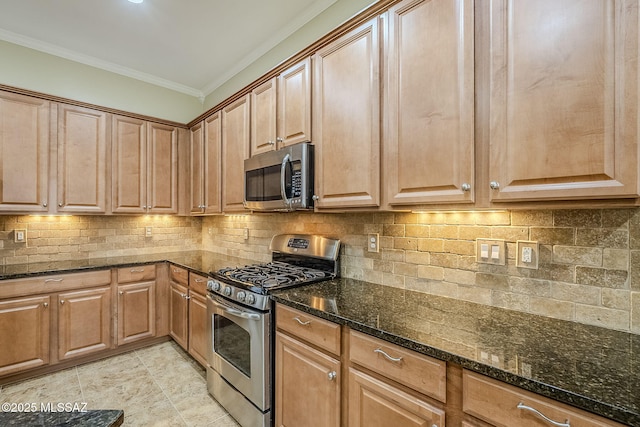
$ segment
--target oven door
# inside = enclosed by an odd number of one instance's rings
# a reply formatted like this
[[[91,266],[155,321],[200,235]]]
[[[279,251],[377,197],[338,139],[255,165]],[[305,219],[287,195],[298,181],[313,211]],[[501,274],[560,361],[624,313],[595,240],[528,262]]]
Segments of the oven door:
[[[211,340],[208,351],[208,362],[213,369],[231,385],[263,411],[268,410],[270,406],[270,395],[269,391],[270,377],[270,343],[269,338],[270,314],[261,312],[235,304],[216,295],[208,294],[207,299],[207,311],[209,316],[208,327]]]

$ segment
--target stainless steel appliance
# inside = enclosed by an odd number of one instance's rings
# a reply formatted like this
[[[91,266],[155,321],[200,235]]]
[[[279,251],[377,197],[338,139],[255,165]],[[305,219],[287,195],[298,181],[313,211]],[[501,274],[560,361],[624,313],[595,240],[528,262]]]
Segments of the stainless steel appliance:
[[[208,335],[210,339],[208,351],[207,384],[209,391],[243,427],[266,427],[272,424],[271,407],[273,367],[273,342],[272,305],[268,293],[274,290],[303,285],[337,277],[339,272],[339,240],[310,235],[285,234],[273,236],[271,243],[272,261],[269,263],[222,269],[211,273],[207,285]]]
[[[245,186],[244,207],[258,211],[289,211],[313,208],[313,145],[306,143],[300,143],[277,150],[256,155],[244,161],[244,180]]]

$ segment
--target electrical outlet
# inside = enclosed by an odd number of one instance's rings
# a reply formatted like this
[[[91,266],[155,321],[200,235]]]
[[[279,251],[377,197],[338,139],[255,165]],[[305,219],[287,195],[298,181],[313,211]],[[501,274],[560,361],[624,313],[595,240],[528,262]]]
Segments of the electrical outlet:
[[[516,244],[516,266],[519,268],[538,269],[539,245],[537,241],[517,241]]]
[[[249,238],[249,228],[247,227],[245,227],[243,231],[243,238],[244,240],[248,240]]]
[[[14,230],[14,242],[17,243],[26,243],[27,241],[27,233],[26,229],[18,229]]]
[[[151,226],[147,226],[146,228],[145,226],[145,237],[151,237],[152,235],[152,228]]]
[[[375,252],[375,253],[379,252],[379,234],[377,233],[369,233],[367,239],[367,244],[368,252]]]

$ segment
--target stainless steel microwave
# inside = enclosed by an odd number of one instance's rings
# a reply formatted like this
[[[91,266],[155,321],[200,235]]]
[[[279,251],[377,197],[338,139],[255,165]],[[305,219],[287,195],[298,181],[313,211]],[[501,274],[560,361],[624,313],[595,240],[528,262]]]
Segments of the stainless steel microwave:
[[[300,143],[277,150],[256,155],[244,161],[244,182],[245,186],[244,199],[244,206],[249,209],[257,211],[289,211],[313,208],[313,145],[309,143]]]

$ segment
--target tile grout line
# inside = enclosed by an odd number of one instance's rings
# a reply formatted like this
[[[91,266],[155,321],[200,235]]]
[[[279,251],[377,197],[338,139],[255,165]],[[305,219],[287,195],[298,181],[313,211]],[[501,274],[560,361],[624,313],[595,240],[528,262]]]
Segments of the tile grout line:
[[[138,350],[135,350],[136,357],[138,358],[149,374],[153,381],[160,389],[162,393],[168,401],[173,409],[175,410],[179,417],[183,422],[185,426],[191,426],[183,417],[181,412],[176,408],[174,403],[171,399],[167,394],[164,388],[157,382],[155,377],[149,367],[141,357],[138,353]]]

